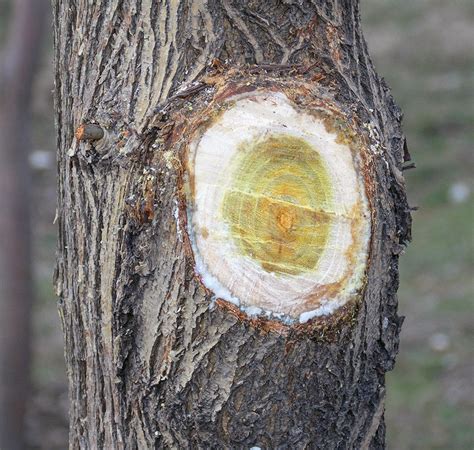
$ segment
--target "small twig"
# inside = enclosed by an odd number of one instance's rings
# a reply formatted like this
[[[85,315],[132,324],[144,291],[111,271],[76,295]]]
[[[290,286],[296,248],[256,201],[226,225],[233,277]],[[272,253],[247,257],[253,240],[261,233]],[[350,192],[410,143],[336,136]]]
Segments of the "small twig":
[[[408,164],[402,167],[402,171],[404,171],[416,168],[416,164],[414,162],[409,164]]]
[[[249,71],[251,73],[255,73],[263,70],[268,71],[287,71],[295,69],[297,69],[302,66],[300,65],[282,64],[260,64],[258,65],[250,68]]]
[[[419,210],[419,206],[409,206],[409,211],[417,211]]]
[[[192,94],[199,92],[208,86],[206,83],[200,83],[200,84],[187,88],[177,93],[170,97],[170,101],[171,100],[178,98],[185,98]]]
[[[409,152],[406,138],[405,137],[403,147],[404,157],[404,161],[407,162],[411,161],[411,156]]]
[[[93,141],[102,139],[104,136],[104,131],[99,125],[95,124],[82,124],[76,129],[75,134],[76,139],[80,141]]]

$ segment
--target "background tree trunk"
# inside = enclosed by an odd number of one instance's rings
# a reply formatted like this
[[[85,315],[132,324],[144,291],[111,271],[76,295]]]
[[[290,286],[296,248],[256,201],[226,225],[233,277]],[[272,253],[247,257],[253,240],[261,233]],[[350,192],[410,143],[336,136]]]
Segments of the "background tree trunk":
[[[71,402],[70,423],[70,448],[353,448],[384,448],[384,373],[393,367],[401,321],[397,314],[398,256],[409,237],[410,218],[401,170],[406,154],[400,125],[401,115],[383,81],[374,73],[361,32],[358,2],[349,0],[287,1],[127,1],[70,4],[56,0],[54,6],[59,178],[59,252],[56,283],[65,338]],[[375,190],[371,194],[372,234],[366,290],[360,306],[353,305],[344,320],[322,322],[310,332],[294,326],[284,333],[268,330],[220,306],[210,308],[212,294],[201,286],[175,217],[180,197],[181,166],[170,157],[167,137],[174,132],[170,115],[193,110],[195,98],[207,86],[205,74],[239,72],[244,81],[289,80],[297,76],[327,89],[354,120],[364,125],[369,143],[377,143],[369,173]],[[97,123],[106,132],[102,140],[85,141],[84,129],[73,136],[81,123]]]
[[[33,294],[31,263],[30,196],[30,177],[28,161],[30,130],[30,109],[32,85],[39,54],[43,22],[47,6],[45,2],[34,0],[18,0],[13,2],[12,17],[6,43],[0,58],[0,215],[0,426],[0,449],[24,449],[24,420],[29,392],[30,366],[30,319]]]

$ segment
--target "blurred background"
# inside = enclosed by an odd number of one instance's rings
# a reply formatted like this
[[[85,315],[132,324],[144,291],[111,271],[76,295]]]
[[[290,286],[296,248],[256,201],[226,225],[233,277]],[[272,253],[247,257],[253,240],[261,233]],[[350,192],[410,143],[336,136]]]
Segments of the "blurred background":
[[[406,316],[396,369],[387,375],[388,393],[386,416],[388,448],[397,450],[414,449],[474,449],[474,443],[474,270],[474,186],[472,173],[474,158],[474,2],[470,0],[361,0],[365,34],[377,72],[386,79],[405,115],[404,128],[416,169],[405,172],[410,204],[420,206],[414,214],[413,241],[401,259],[400,314]],[[28,449],[54,450],[67,448],[68,403],[62,339],[52,282],[56,241],[56,229],[53,223],[56,205],[55,142],[52,93],[53,85],[51,19],[45,2],[44,27],[31,52],[38,62],[29,65],[34,74],[32,89],[25,112],[31,119],[28,148],[24,161],[26,165],[16,176],[32,180],[31,213],[33,281],[31,371],[32,388],[30,393],[25,437]],[[13,0],[0,0],[0,75],[11,28]],[[0,151],[0,165],[5,160]]]

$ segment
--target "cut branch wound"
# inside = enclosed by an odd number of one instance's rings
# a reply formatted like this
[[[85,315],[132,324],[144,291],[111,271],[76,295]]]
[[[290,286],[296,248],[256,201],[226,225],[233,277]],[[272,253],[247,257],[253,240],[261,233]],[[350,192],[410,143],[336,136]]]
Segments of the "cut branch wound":
[[[362,167],[363,147],[347,133],[343,135],[337,127],[351,128],[327,108],[300,108],[283,93],[272,90],[256,90],[225,98],[210,108],[208,121],[189,139],[187,154],[187,203],[188,231],[197,272],[203,284],[218,298],[236,305],[248,316],[261,316],[291,324],[298,320],[301,324],[315,317],[330,315],[343,305],[359,298],[364,283],[370,232],[370,213]],[[212,108],[225,111],[217,114]]]

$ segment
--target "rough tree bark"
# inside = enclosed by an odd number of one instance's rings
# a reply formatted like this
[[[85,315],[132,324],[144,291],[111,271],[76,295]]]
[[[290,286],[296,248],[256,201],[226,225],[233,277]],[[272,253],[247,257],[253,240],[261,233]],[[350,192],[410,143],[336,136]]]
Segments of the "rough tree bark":
[[[0,449],[23,449],[25,433],[24,421],[30,387],[30,317],[34,294],[31,269],[30,178],[28,159],[30,132],[30,108],[33,81],[38,60],[41,37],[47,4],[40,0],[18,0],[12,3],[12,14],[6,43],[0,56]]]
[[[402,320],[397,316],[398,256],[410,237],[410,219],[401,166],[409,157],[400,125],[401,114],[383,80],[375,73],[362,35],[358,0],[251,0],[189,1],[185,0],[65,2],[54,0],[59,187],[59,250],[56,283],[65,338],[65,351],[70,387],[70,448],[330,448],[383,448],[385,436],[384,415],[384,373],[393,367]],[[365,168],[372,219],[370,255],[362,298],[343,307],[338,313],[303,324],[284,325],[275,320],[254,319],[219,299],[216,305],[196,274],[193,255],[186,237],[186,198],[183,194],[183,152],[190,124],[231,92],[262,88],[285,91],[303,105],[306,98],[320,98],[337,106],[368,148]]]

